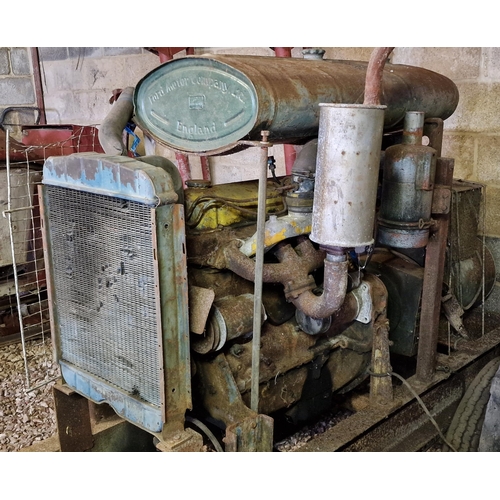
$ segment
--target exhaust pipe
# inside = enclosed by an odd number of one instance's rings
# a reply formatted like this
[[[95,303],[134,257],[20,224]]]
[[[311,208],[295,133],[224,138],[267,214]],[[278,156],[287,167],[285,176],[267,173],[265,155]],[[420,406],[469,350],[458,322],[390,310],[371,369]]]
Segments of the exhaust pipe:
[[[133,115],[134,107],[133,103],[134,87],[128,87],[123,90],[110,111],[103,121],[99,129],[98,134],[99,141],[105,153],[109,155],[127,156],[127,148],[123,141],[123,131]]]
[[[324,263],[325,275],[322,294],[317,296],[311,291],[305,292],[294,300],[296,307],[311,318],[322,319],[335,313],[343,303],[347,288],[347,261],[345,253],[347,249],[372,245],[376,211],[376,200],[385,106],[380,105],[381,82],[384,65],[393,48],[380,48],[373,51],[367,70],[364,103],[360,105],[352,104],[320,104],[317,164],[313,208],[311,240],[319,244],[327,254]]]

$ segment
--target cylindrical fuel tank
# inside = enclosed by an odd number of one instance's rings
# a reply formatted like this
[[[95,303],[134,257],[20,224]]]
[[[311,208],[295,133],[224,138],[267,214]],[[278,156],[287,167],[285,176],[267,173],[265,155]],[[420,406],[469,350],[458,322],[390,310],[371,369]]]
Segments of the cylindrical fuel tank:
[[[311,240],[324,246],[350,248],[371,245],[373,241],[377,188],[385,106],[336,104],[321,104],[315,189],[314,194]]]
[[[141,128],[159,142],[175,150],[196,154],[216,154],[233,149],[239,140],[261,140],[260,131],[270,131],[269,141],[276,143],[304,141],[317,136],[319,123],[319,103],[363,103],[367,62],[248,56],[206,55],[175,59],[164,64],[146,75],[137,85],[134,96],[135,120]],[[381,103],[387,106],[384,123],[385,130],[390,130],[402,125],[406,110],[422,110],[427,117],[449,118],[458,104],[458,90],[450,79],[431,71],[411,66],[386,64],[383,75]]]
[[[398,248],[423,248],[428,242],[436,164],[436,150],[430,147],[422,145],[424,114],[420,112],[408,112],[406,116],[402,144],[394,145],[386,149],[385,154],[381,201],[379,213],[378,243]]]

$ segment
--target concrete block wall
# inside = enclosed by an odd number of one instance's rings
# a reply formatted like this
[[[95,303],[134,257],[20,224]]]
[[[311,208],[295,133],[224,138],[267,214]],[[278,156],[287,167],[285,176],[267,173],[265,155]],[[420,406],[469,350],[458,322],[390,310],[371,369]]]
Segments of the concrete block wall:
[[[460,100],[456,113],[445,122],[444,156],[455,158],[455,177],[482,183],[486,186],[485,234],[489,237],[500,237],[500,162],[498,152],[500,143],[500,48],[461,47],[443,48],[417,48],[397,47],[391,57],[392,62],[424,67],[448,76],[458,85]],[[159,64],[159,57],[145,49],[136,47],[114,48],[84,47],[46,47],[40,49],[43,88],[48,123],[100,124],[110,109],[109,98],[113,89],[136,85],[139,79]],[[0,48],[0,108],[10,105],[34,105],[34,94],[28,48]],[[241,154],[210,159],[214,182],[238,181],[256,177],[254,154],[248,151]],[[325,58],[369,60],[372,47],[325,47]],[[224,53],[274,56],[273,50],[267,47],[201,47],[195,49],[195,53]],[[272,152],[278,160],[278,174],[285,172],[281,147],[275,147]],[[200,176],[197,159],[193,158],[193,176]],[[293,57],[302,57],[302,48],[298,47],[292,50]],[[158,151],[173,159],[172,153],[159,147]],[[184,56],[183,51],[175,57]]]
[[[391,62],[423,67],[447,76],[455,82],[460,92],[460,100],[457,110],[445,123],[443,156],[455,158],[455,177],[485,184],[485,217],[480,231],[484,233],[500,270],[500,130],[500,48],[463,47],[433,48],[397,47],[391,56]],[[109,102],[113,89],[134,86],[147,73],[159,65],[158,56],[141,47],[41,47],[39,51],[47,120],[48,124],[72,124],[99,125],[112,107]],[[35,95],[29,47],[0,47],[0,111],[9,106],[35,106]],[[258,177],[257,151],[248,149],[240,153],[210,159],[213,183],[235,182]],[[373,47],[324,47],[325,58],[369,61]],[[195,54],[218,53],[274,56],[274,51],[268,47],[195,47]],[[283,146],[274,146],[270,152],[277,159],[277,175],[285,174]],[[175,155],[166,148],[149,143],[147,152],[161,154],[175,161]],[[190,157],[193,178],[201,178],[200,158]],[[292,57],[302,57],[302,47],[292,49]],[[27,117],[28,122],[32,123],[35,117]],[[500,287],[496,286],[498,294],[500,304]],[[184,51],[173,57],[183,57]],[[9,119],[15,122],[16,118],[9,115]]]
[[[422,48],[397,47],[391,56],[391,62],[421,67],[435,71],[448,77],[454,81],[458,88],[460,96],[458,107],[453,115],[445,121],[445,130],[443,148],[443,156],[455,158],[455,178],[481,183],[485,186],[485,206],[484,233],[489,237],[500,238],[500,52],[500,48],[461,47],[441,48],[426,47]],[[369,60],[372,48],[326,48],[325,57],[331,58]]]
[[[58,124],[99,125],[112,107],[109,102],[113,89],[135,86],[140,78],[159,64],[159,57],[143,48],[133,47],[116,48],[86,47],[40,47],[39,53],[42,76],[42,81],[46,111],[47,123]]]
[[[445,123],[445,135],[443,151],[444,156],[455,158],[455,177],[485,184],[485,212],[484,231],[487,236],[500,238],[500,58],[500,48],[454,48],[399,48],[395,50],[393,61],[399,63],[417,65],[436,71],[452,79],[458,87],[460,98],[456,111]]]
[[[29,49],[25,47],[0,47],[0,114],[8,107],[36,107],[35,89],[32,72],[32,67],[30,53]],[[33,124],[36,118],[36,113],[33,111],[24,111],[20,112],[10,112],[4,116],[4,125],[23,123],[24,124]]]

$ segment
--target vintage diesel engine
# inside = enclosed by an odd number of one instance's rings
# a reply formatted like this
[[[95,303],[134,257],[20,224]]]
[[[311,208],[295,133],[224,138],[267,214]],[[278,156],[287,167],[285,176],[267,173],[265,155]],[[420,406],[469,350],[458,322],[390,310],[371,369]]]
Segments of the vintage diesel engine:
[[[385,405],[392,399],[391,356],[419,357],[416,368],[424,375],[434,369],[437,331],[435,303],[440,304],[445,274],[449,279],[445,292],[457,302],[472,289],[458,306],[470,308],[478,297],[483,272],[471,286],[471,275],[462,276],[444,261],[452,188],[453,160],[441,158],[442,122],[453,113],[459,100],[455,84],[445,77],[421,68],[390,64],[380,66],[380,99],[367,100],[368,63],[335,60],[206,55],[175,59],[147,74],[134,89],[125,89],[113,107],[111,125],[117,126],[119,147],[115,149],[103,123],[100,138],[107,155],[90,153],[49,158],[44,165],[42,193],[47,266],[55,347],[62,374],[62,387],[95,403],[108,403],[120,417],[155,436],[158,449],[201,449],[201,436],[186,425],[187,421],[206,421],[223,431],[225,451],[273,450],[274,415],[284,415],[291,422],[300,424],[331,407],[333,394],[346,393],[366,381],[372,405]],[[120,142],[124,125],[132,119],[145,135],[180,155],[227,155],[247,147],[255,149],[255,181],[213,185],[205,179],[183,182],[174,163],[161,156],[131,157]],[[299,151],[290,175],[279,177],[270,174],[269,146],[293,142]],[[486,276],[491,289],[491,258],[489,252]],[[473,237],[471,259],[479,254]]]

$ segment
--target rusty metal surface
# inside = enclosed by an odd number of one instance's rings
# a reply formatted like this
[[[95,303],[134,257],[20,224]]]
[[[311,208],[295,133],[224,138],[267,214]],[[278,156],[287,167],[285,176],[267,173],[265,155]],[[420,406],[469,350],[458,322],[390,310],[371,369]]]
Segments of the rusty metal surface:
[[[374,49],[370,57],[367,69],[366,76],[364,98],[364,104],[371,105],[380,105],[382,78],[384,67],[388,59],[394,48],[395,47],[382,47]]]
[[[203,439],[201,435],[190,428],[187,428],[164,436],[158,435],[159,440],[156,444],[156,449],[161,452],[199,452],[203,451]]]
[[[212,154],[235,147],[238,140],[248,136],[252,140],[260,140],[260,131],[265,128],[270,130],[269,141],[275,143],[307,140],[317,135],[319,115],[317,105],[321,103],[362,103],[368,62],[316,60],[251,56],[207,55],[201,57],[181,58],[169,62],[145,76],[136,88],[135,106],[139,125],[161,142],[179,151]],[[416,110],[423,111],[430,117],[446,118],[452,114],[458,104],[458,92],[455,84],[445,77],[424,69],[401,65],[386,64],[383,73],[381,104],[386,105],[385,128],[390,129],[399,127],[406,111]],[[191,104],[197,111],[202,105],[208,120],[206,124],[192,124],[191,111],[187,104],[179,107],[179,102],[187,102],[188,95],[204,95],[211,91],[217,99],[226,98],[227,117],[220,108],[212,110],[199,99]],[[222,124],[243,109],[244,120],[229,136]],[[211,82],[206,75],[208,67],[211,72]],[[152,121],[151,111],[160,118]],[[204,71],[202,79],[197,78]],[[242,82],[238,88],[236,81]],[[183,101],[181,95],[187,96]]]
[[[176,153],[175,156],[178,169],[182,180],[183,186],[185,186],[185,183],[191,179],[191,170],[189,162],[189,156],[181,153]]]
[[[449,214],[435,214],[436,224],[429,240],[426,251],[419,332],[419,341],[417,357],[417,376],[424,381],[431,378],[435,371],[436,367],[437,345],[441,304],[441,298],[443,286],[445,261],[449,222]],[[437,163],[436,170],[436,183],[451,187],[453,176],[454,160],[441,158]]]
[[[62,187],[86,192],[118,197],[154,206],[161,204],[177,202],[178,198],[172,178],[167,172],[150,164],[122,156],[112,156],[93,153],[76,153],[70,156],[60,157],[50,157],[45,161],[43,169],[43,183],[47,185]]]
[[[206,354],[210,352],[221,350],[227,342],[242,337],[252,334],[253,328],[254,294],[242,294],[237,296],[226,296],[219,299],[213,305],[207,322],[206,329],[202,336],[192,336],[191,341],[191,348],[196,352],[200,354]],[[262,306],[261,319],[261,324],[266,320],[266,314]]]
[[[444,132],[443,119],[439,118],[427,118],[424,123],[424,128],[423,133],[429,140],[428,146],[436,150],[436,156],[441,158],[443,137]]]
[[[227,341],[232,340],[248,334],[252,332],[252,326],[253,308],[254,296],[251,294],[243,294],[236,296],[229,296],[219,299],[215,305],[219,311],[225,323],[227,331]],[[261,316],[261,325],[266,317],[265,311],[262,307]]]
[[[314,192],[311,240],[323,246],[349,248],[367,246],[373,243],[377,190],[380,166],[380,152],[383,130],[384,106],[345,104],[331,104],[321,103],[320,110],[315,186]]]
[[[390,404],[393,400],[393,392],[392,381],[390,377],[384,376],[392,371],[390,359],[389,324],[387,317],[387,306],[388,294],[387,289],[381,280],[374,275],[368,274],[365,278],[370,285],[370,290],[373,307],[371,315],[371,323],[373,326],[373,334],[371,352],[371,361],[370,400],[371,404],[384,406]]]
[[[366,372],[371,357],[374,322],[384,318],[383,314],[386,306],[386,292],[381,280],[369,274],[366,278],[370,285],[371,299],[374,303],[372,320],[367,325],[357,322],[351,323],[355,312],[351,311],[352,300],[347,300],[349,313],[341,314],[336,318],[328,332],[322,337],[307,335],[297,329],[295,322],[291,321],[279,326],[264,324],[261,342],[260,397],[261,403],[260,412],[269,413],[296,403],[302,397],[306,399],[311,398],[311,391],[316,389],[315,384],[309,381],[309,390],[304,385],[311,375],[311,367],[318,364],[317,360],[322,357],[327,375],[323,374],[329,381],[328,386],[330,395]],[[235,344],[226,353],[226,360],[233,374],[235,382],[245,402],[248,398],[251,357],[251,350],[248,344]],[[381,366],[387,373],[388,367],[378,361],[383,358],[377,350],[377,371]],[[388,354],[388,344],[381,335],[377,347],[385,347]],[[347,323],[340,324],[343,318]],[[354,297],[349,293],[348,299]]]
[[[93,445],[93,441],[89,408],[89,400],[75,392],[67,386],[59,382],[53,388],[57,426],[60,448],[62,452],[80,452],[90,450]]]
[[[303,452],[348,451],[417,451],[437,435],[436,429],[432,426],[413,396],[404,386],[394,387],[394,403],[387,408],[379,407],[366,407],[322,434],[318,435],[296,451]],[[446,367],[446,371],[438,371],[427,381],[423,381],[414,376],[407,379],[412,387],[423,399],[444,430],[451,420],[454,411],[467,385],[489,360],[498,355],[500,342],[500,329],[495,329],[476,341],[463,342],[460,349],[449,356],[438,355],[439,365]],[[404,412],[398,417],[400,411]]]
[[[295,248],[288,244],[277,245],[276,252],[280,263],[265,263],[263,267],[263,283],[282,283],[285,287],[285,294],[289,297],[296,297],[301,291],[314,288],[315,284],[309,274],[323,264],[325,256],[325,252],[315,249],[309,239],[303,238]],[[239,249],[237,242],[233,242],[222,249],[225,257],[225,267],[251,282],[254,276],[255,268],[254,260],[244,255]]]
[[[292,324],[273,329],[265,328],[263,332],[261,351],[261,365],[259,395],[259,412],[269,414],[284,409],[288,409],[297,404],[307,407],[309,400],[321,394],[321,398],[330,401],[332,393],[341,390],[358,377],[362,380],[370,363],[373,330],[371,326],[355,323],[352,327],[345,331],[343,335],[317,341],[312,337],[292,329]],[[227,362],[230,367],[243,400],[246,404],[250,404],[250,386],[248,378],[250,374],[250,353],[247,345],[236,345],[226,355]]]
[[[256,414],[249,407],[244,404],[230,368],[223,354],[219,354],[215,358],[209,359],[196,359],[196,376],[193,381],[197,400],[214,419],[219,421],[227,426],[241,422],[248,418],[255,418]]]
[[[103,153],[103,150],[98,140],[98,132],[97,127],[72,125],[35,125],[31,126],[25,125],[21,127],[23,134],[20,142],[10,138],[11,145],[9,153],[11,161],[43,161],[50,156],[63,156],[79,152],[92,152]],[[0,160],[5,160],[6,156],[5,145],[5,132],[0,129]]]
[[[451,200],[452,196],[449,188],[445,186],[435,185],[434,192],[432,202],[432,213],[437,214],[447,214],[450,212],[451,204]]]
[[[261,341],[261,353],[260,382],[263,383],[273,379],[277,373],[285,373],[296,367],[309,362],[315,357],[315,353],[309,349],[315,345],[316,339],[299,331],[295,327],[295,322],[291,321],[279,326],[264,324]],[[250,390],[251,344],[236,344],[231,347],[226,355],[228,363],[235,378],[239,391],[243,393]]]
[[[266,415],[258,415],[254,417],[247,418],[241,422],[228,426],[224,440],[226,452],[270,452],[273,448],[273,435],[274,423],[272,418]]]
[[[191,357],[189,345],[189,328],[187,267],[185,246],[184,219],[184,206],[177,204],[160,206],[154,211],[156,219],[156,249],[159,284],[159,296],[161,315],[161,334],[163,352],[157,354],[164,360],[163,371],[163,385],[165,397],[165,422],[163,432],[170,432],[174,429],[182,429],[184,425],[184,417],[186,410],[192,408],[191,389]]]
[[[399,248],[422,248],[427,244],[433,198],[436,164],[436,152],[433,148],[422,145],[422,139],[424,116],[422,112],[407,112],[405,119],[405,127],[403,133],[403,144],[399,144],[388,147],[385,152],[381,201],[379,215],[379,222],[378,239],[381,244]]]
[[[327,256],[324,262],[324,272],[323,291],[320,295],[316,295],[311,289],[297,292],[295,287],[292,293],[288,292],[287,298],[301,311],[308,316],[318,319],[327,318],[339,310],[345,299],[347,287],[347,278],[348,264],[347,260],[340,262],[329,261]]]
[[[188,281],[190,285],[212,289],[215,293],[215,299],[230,295],[237,295],[243,293],[253,293],[253,283],[227,270],[220,270],[208,268],[199,268],[196,266],[188,266]]]
[[[204,288],[190,285],[188,290],[189,298],[189,318],[190,332],[198,334],[204,334],[206,323],[209,315],[210,309],[213,303],[215,296],[215,292],[211,289]]]

